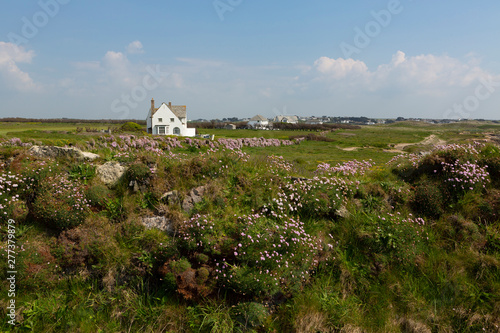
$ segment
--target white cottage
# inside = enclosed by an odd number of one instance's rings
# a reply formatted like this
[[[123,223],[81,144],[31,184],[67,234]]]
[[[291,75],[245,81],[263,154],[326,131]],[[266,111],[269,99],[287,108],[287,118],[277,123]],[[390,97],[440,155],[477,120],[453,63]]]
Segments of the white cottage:
[[[256,129],[261,129],[266,128],[269,126],[269,122],[268,119],[261,115],[256,115],[248,121],[247,126]]]
[[[148,133],[156,135],[175,135],[193,137],[196,135],[196,129],[192,128],[187,128],[186,106],[178,106],[172,105],[170,101],[168,105],[164,102],[159,108],[155,108],[154,98],[151,101],[151,107],[148,113],[147,120],[147,129]]]
[[[296,116],[292,116],[278,115],[280,116],[276,116],[273,120],[273,122],[283,123],[296,124],[298,123],[298,117]]]

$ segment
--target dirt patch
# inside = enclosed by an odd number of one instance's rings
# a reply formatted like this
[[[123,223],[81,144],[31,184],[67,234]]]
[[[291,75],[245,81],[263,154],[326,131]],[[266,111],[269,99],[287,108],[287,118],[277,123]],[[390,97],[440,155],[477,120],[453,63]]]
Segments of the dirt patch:
[[[399,153],[405,153],[404,149],[410,146],[419,145],[433,145],[431,146],[445,145],[447,142],[444,140],[440,139],[435,135],[433,134],[426,138],[420,142],[416,143],[403,143],[395,144],[393,148],[391,149],[387,149],[383,150],[384,152]],[[352,147],[342,148],[338,148],[344,151],[355,151],[359,149],[361,149],[361,147]]]
[[[415,145],[430,145],[434,146],[441,145],[445,145],[446,141],[440,139],[435,135],[433,134],[426,138],[420,142],[416,143],[400,143],[395,145],[393,149],[387,151],[394,152],[404,152],[404,148]]]

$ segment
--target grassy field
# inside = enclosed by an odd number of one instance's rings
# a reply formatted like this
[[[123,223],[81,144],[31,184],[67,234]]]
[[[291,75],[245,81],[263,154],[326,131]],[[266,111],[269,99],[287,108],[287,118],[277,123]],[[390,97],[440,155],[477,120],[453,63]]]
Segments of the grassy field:
[[[244,148],[248,152],[258,154],[272,154],[279,155],[303,165],[307,169],[313,168],[319,163],[326,162],[332,164],[355,159],[359,160],[370,159],[377,163],[385,163],[401,152],[391,151],[395,145],[405,143],[414,144],[406,147],[405,152],[415,152],[428,150],[431,145],[417,145],[431,135],[447,143],[461,143],[472,140],[481,140],[485,138],[485,133],[500,133],[500,124],[485,124],[474,122],[466,122],[455,124],[436,125],[417,122],[402,122],[387,125],[362,126],[361,129],[354,129],[350,130],[342,129],[327,133],[326,137],[334,141],[330,142],[307,141],[298,146],[294,146],[275,148]],[[218,129],[204,130],[197,131],[203,134],[212,134],[216,137],[231,138],[259,137],[283,139],[312,133],[319,134],[315,132],[299,131],[232,130]]]
[[[99,130],[104,129],[108,129],[108,127],[115,127],[117,124],[97,123],[88,124],[78,123],[43,123],[39,122],[35,123],[17,122],[0,122],[0,136],[10,136],[15,135],[14,133],[29,131],[41,131],[60,132],[62,131],[67,132],[76,132],[77,127],[84,128],[86,127],[95,128]]]
[[[481,140],[485,138],[485,133],[500,133],[500,125],[491,123],[467,122],[452,124],[436,125],[418,122],[400,122],[395,124],[383,125],[363,126],[359,129],[341,129],[321,134],[332,140],[331,142],[313,141],[304,141],[301,145],[280,147],[253,148],[245,147],[244,150],[252,154],[279,155],[300,165],[305,169],[314,170],[317,164],[325,162],[332,164],[340,163],[351,160],[366,160],[370,159],[379,164],[383,164],[402,152],[393,149],[399,144],[412,144],[405,147],[404,152],[415,152],[428,150],[431,146],[418,144],[433,134],[437,139],[449,143],[459,143],[474,140]],[[76,135],[77,126],[83,128],[88,127],[100,130],[117,125],[103,123],[89,124],[24,123],[0,123],[0,136],[7,138],[17,137],[23,140],[33,140],[41,144],[61,146],[83,144],[91,137],[96,138],[102,135],[101,133],[89,133],[83,132]],[[240,138],[259,137],[285,140],[294,137],[311,134],[320,135],[318,132],[300,131],[238,130],[212,129],[199,129],[197,134],[213,134],[216,138]]]

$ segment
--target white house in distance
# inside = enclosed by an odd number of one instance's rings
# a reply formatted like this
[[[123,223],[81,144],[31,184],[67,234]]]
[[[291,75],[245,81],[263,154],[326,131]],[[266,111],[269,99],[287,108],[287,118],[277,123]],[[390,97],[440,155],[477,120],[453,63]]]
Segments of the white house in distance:
[[[247,126],[255,129],[262,128],[266,128],[269,126],[269,122],[267,118],[266,118],[261,115],[256,115],[248,121]]]
[[[276,116],[273,120],[273,122],[283,123],[296,124],[298,123],[298,117],[296,116],[292,116],[278,115],[280,116]]]
[[[186,106],[178,106],[172,105],[170,101],[168,105],[164,102],[159,108],[155,108],[154,98],[151,101],[151,107],[148,113],[147,120],[147,132],[156,135],[175,135],[193,137],[196,135],[196,129],[192,128],[187,128]]]

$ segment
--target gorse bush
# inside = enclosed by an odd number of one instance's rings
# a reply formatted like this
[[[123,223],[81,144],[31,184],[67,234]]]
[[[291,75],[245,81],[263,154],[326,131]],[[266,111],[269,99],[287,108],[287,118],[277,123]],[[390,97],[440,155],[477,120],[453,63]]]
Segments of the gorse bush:
[[[32,205],[32,212],[34,216],[42,221],[49,227],[61,230],[71,228],[83,223],[89,212],[89,203],[84,194],[83,187],[79,184],[71,181],[59,175],[47,177],[41,184],[38,190],[35,200]]]

